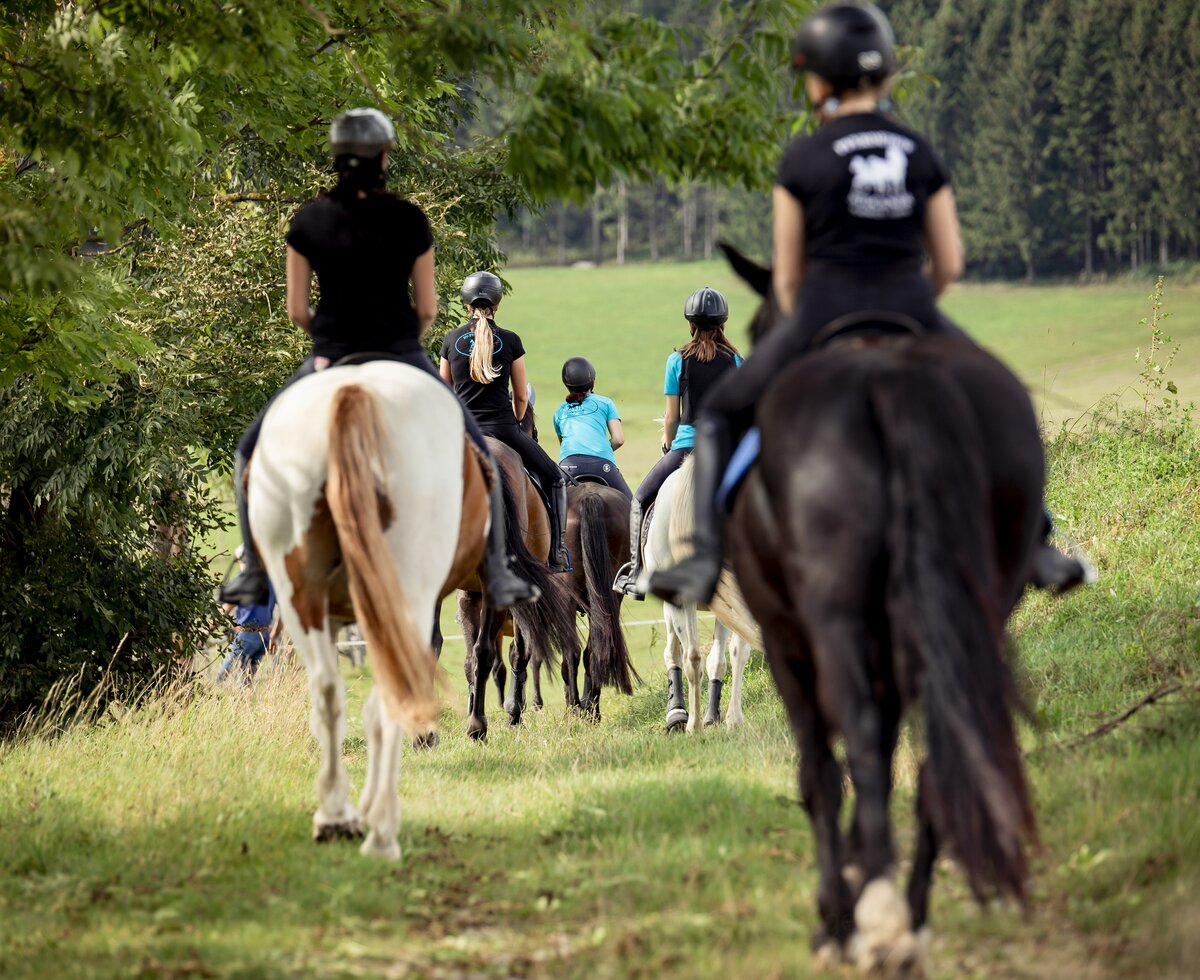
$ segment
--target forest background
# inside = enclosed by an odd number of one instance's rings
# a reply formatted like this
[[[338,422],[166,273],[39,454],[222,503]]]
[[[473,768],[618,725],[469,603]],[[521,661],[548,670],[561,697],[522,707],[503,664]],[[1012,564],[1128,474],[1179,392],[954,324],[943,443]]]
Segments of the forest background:
[[[337,2],[279,7],[275,2],[8,0],[0,10],[0,595],[0,730],[61,678],[78,672],[85,686],[107,670],[120,682],[145,675],[202,640],[215,626],[210,556],[197,546],[228,516],[211,480],[226,472],[236,436],[305,355],[303,339],[282,313],[282,236],[292,212],[327,180],[325,134],[332,115],[355,104],[378,104],[399,122],[390,186],[425,207],[436,229],[442,314],[431,342],[458,317],[457,284],[467,271],[517,261],[699,258],[720,234],[765,258],[769,221],[766,199],[781,146],[807,121],[796,78],[787,71],[789,40],[810,4],[801,0],[581,5],[532,0]],[[909,1],[885,4],[906,46],[896,92],[903,117],[929,133],[955,175],[973,274],[1014,276],[1140,273],[1197,251],[1194,149],[1200,68],[1200,9],[1185,0]]]

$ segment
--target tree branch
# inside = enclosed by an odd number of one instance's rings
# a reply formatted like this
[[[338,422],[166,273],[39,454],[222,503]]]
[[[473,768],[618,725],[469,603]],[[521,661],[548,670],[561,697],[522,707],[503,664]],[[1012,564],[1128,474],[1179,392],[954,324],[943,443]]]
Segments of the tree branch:
[[[1200,690],[1200,685],[1186,685],[1180,682],[1167,682],[1160,685],[1119,715],[1106,721],[1090,732],[1068,743],[1065,748],[1073,749],[1108,734],[1113,731],[1142,709],[1170,695],[1183,690],[1194,691]]]

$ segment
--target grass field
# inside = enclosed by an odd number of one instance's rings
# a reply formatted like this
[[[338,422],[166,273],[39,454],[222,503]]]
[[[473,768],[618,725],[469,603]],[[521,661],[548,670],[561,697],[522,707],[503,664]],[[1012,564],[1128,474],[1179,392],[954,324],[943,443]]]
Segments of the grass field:
[[[401,773],[403,862],[392,867],[365,860],[349,844],[317,848],[308,842],[316,752],[308,731],[304,677],[281,663],[248,692],[197,686],[167,691],[144,707],[0,745],[0,976],[807,977],[816,881],[808,823],[796,803],[793,746],[762,660],[749,668],[745,727],[665,737],[660,627],[641,624],[628,632],[645,685],[629,699],[605,693],[603,722],[594,727],[563,715],[560,685],[547,686],[547,709],[510,730],[494,699],[488,744],[469,743],[452,708],[443,713],[443,743],[434,753],[405,753]],[[1146,431],[1078,419],[1070,436],[1058,436],[1057,422],[1137,379],[1147,287],[1031,288],[979,286],[958,289],[946,304],[979,338],[1016,364],[1050,416],[1051,504],[1062,525],[1091,548],[1104,578],[1083,595],[1026,601],[1015,622],[1034,720],[1022,730],[1042,828],[1029,909],[975,907],[958,872],[943,861],[933,895],[935,977],[1188,977],[1200,959],[1200,630],[1195,605],[1200,593],[1200,454],[1194,433],[1175,416]],[[630,440],[618,456],[632,483],[653,463],[664,355],[686,337],[679,311],[689,291],[706,282],[729,292],[735,322],[750,312],[748,300],[717,264],[590,270],[519,270],[499,320],[524,336],[543,419],[557,403],[559,364],[580,352],[596,361],[602,390],[621,406]],[[1185,399],[1194,397],[1200,375],[1200,291],[1167,286],[1168,331],[1185,346],[1171,373]],[[347,668],[352,708],[347,749],[352,778],[361,786],[366,752],[357,713],[368,679]],[[895,813],[902,854],[910,848],[913,750],[900,751]],[[1108,734],[1084,737],[1152,691],[1179,686]],[[450,644],[444,662],[461,691],[461,647]],[[656,605],[627,603],[628,621],[654,620]]]

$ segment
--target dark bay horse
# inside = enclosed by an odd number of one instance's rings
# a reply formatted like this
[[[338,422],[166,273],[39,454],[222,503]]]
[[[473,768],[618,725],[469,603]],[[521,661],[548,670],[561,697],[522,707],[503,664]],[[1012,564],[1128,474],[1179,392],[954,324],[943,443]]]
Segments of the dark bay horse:
[[[1034,818],[1011,716],[1018,699],[1005,657],[1007,619],[1023,591],[1040,531],[1044,463],[1039,431],[1027,393],[1012,373],[989,354],[958,338],[928,335],[836,341],[784,370],[757,408],[763,448],[735,503],[729,537],[732,562],[749,606],[763,631],[765,653],[799,745],[799,790],[813,826],[820,874],[818,901],[821,924],[813,944],[826,957],[852,956],[861,967],[890,973],[919,972],[934,858],[941,847],[953,854],[978,899],[994,893],[1025,897],[1025,844],[1035,836]],[[916,804],[919,839],[905,901],[893,884],[896,861],[888,814],[893,755],[904,710],[920,702],[927,755],[920,768]],[[830,744],[841,735],[855,791],[855,807],[847,835],[839,825],[844,775]]]

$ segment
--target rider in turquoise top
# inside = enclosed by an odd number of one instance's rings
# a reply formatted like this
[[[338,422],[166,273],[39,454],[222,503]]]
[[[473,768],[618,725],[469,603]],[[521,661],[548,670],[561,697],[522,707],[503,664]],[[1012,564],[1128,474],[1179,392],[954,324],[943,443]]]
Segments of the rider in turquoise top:
[[[624,442],[623,430],[618,410],[611,399],[594,393],[595,370],[590,361],[582,357],[572,357],[564,364],[562,376],[569,395],[556,411],[553,420],[555,432],[560,441],[560,467],[573,478],[606,484],[631,498],[632,493],[616,465],[615,452]]]

